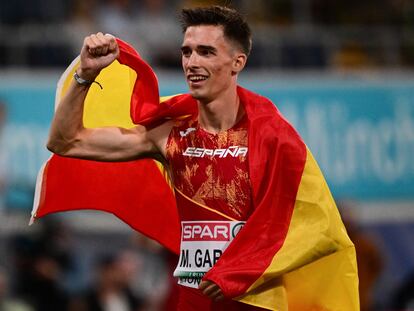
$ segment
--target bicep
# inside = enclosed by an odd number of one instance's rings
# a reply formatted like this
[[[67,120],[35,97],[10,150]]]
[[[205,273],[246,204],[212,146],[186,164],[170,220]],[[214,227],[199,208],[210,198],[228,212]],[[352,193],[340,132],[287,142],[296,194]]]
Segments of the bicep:
[[[169,135],[174,124],[174,121],[167,121],[161,125],[152,129],[148,131],[148,136],[147,134],[148,139],[152,142],[157,151],[157,153],[162,155],[165,160],[166,156],[166,148]]]
[[[65,156],[102,161],[126,161],[135,159],[146,156],[151,156],[151,154],[157,152],[155,145],[148,137],[146,128],[139,125],[129,129],[115,127],[89,128],[82,130],[71,146],[65,154]]]

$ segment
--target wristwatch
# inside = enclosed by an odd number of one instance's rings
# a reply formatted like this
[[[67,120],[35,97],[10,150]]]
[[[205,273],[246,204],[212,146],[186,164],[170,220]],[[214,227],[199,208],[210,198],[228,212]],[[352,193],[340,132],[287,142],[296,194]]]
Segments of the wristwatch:
[[[86,80],[80,77],[77,73],[77,71],[75,71],[74,76],[75,81],[79,84],[83,86],[89,86],[94,82],[92,81]]]
[[[92,81],[86,80],[80,77],[77,73],[77,71],[75,71],[74,76],[75,81],[80,85],[85,86],[89,86],[93,83],[96,83],[102,89],[103,89],[102,85],[98,82],[94,80],[95,81]]]

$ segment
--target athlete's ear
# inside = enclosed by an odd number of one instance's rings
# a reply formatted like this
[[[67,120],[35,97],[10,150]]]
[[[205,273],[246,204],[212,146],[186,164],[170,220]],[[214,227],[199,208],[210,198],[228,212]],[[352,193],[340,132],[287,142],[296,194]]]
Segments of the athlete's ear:
[[[236,53],[234,56],[232,70],[234,74],[237,74],[242,71],[246,64],[247,60],[247,55],[243,53]]]

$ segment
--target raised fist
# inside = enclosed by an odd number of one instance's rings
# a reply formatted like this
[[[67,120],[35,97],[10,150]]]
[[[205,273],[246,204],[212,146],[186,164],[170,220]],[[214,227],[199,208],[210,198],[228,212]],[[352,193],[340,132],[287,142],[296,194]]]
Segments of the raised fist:
[[[118,57],[119,53],[119,48],[114,36],[108,34],[104,35],[103,33],[99,32],[99,33],[90,35],[84,39],[84,41],[80,56],[80,66],[78,70],[78,73],[80,77],[86,80],[93,81],[102,69],[108,66]]]

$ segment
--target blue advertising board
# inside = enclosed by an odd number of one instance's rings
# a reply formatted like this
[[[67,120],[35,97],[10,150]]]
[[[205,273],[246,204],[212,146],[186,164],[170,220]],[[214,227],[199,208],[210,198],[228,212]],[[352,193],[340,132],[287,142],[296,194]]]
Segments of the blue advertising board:
[[[361,84],[332,83],[328,86],[323,84],[310,87],[304,86],[285,88],[262,89],[258,91],[275,101],[288,120],[292,122],[314,154],[325,175],[332,190],[336,197],[367,199],[406,199],[414,197],[414,163],[411,157],[414,151],[414,85],[394,84]]]

